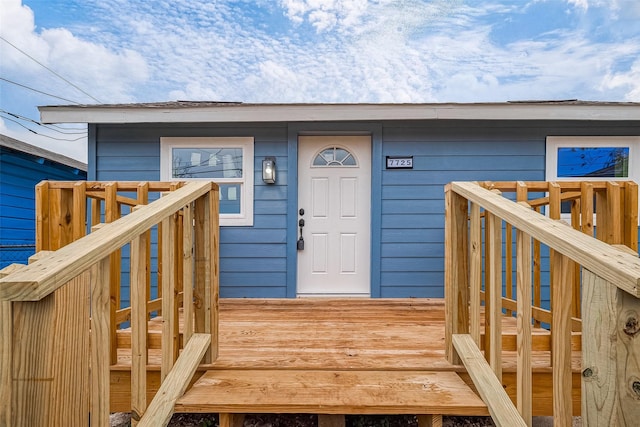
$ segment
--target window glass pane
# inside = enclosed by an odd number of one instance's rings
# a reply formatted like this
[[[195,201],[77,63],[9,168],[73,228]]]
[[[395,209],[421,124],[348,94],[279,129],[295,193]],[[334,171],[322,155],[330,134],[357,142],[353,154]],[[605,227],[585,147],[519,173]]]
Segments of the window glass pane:
[[[625,178],[629,177],[628,169],[629,151],[629,147],[558,147],[557,177],[574,177],[579,178],[584,177]]]
[[[208,179],[225,178],[242,178],[243,151],[242,148],[173,148],[172,153],[172,178],[179,178]]]
[[[344,149],[337,147],[333,147],[324,150],[316,156],[313,162],[313,166],[332,166],[330,167],[339,166],[357,166],[357,162],[353,156],[350,152]]]
[[[220,204],[219,206],[221,214],[241,214],[241,184],[220,184]]]

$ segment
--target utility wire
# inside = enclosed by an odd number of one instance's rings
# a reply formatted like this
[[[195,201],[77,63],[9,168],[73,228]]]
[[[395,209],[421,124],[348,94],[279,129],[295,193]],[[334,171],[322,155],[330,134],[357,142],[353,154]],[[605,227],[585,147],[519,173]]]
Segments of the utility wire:
[[[40,133],[32,129],[31,129],[18,121],[10,118],[4,117],[2,119],[7,120],[15,123],[22,127],[28,131],[37,135],[56,140],[61,141],[73,142],[76,141],[86,138],[86,135],[73,139],[59,138]]]
[[[12,113],[3,109],[0,109],[0,113],[3,113],[11,116],[17,119],[27,121],[43,127],[49,130],[63,134],[69,135],[72,134],[79,135],[81,134],[85,135],[88,133],[85,131],[81,131],[81,129],[68,129],[60,127],[58,127],[59,129],[50,128],[49,126],[27,117],[18,114]],[[69,132],[65,131],[69,130]]]
[[[40,62],[27,53],[16,46],[4,38],[5,37],[0,36],[1,41],[2,40],[29,58],[49,71],[53,74],[67,83],[89,97],[100,104],[102,102],[96,98],[73,83],[45,65]]]
[[[35,92],[49,96],[55,98],[70,102],[77,105],[81,105],[81,103],[71,100],[64,98],[48,93],[38,90],[22,84],[13,81],[2,77],[0,77],[0,80],[22,87]]]

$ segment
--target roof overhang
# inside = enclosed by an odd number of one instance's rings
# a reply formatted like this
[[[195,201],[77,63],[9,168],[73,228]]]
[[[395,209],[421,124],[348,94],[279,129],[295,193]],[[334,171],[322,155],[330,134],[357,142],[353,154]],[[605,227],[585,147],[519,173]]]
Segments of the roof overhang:
[[[27,154],[35,157],[39,157],[85,172],[87,171],[87,164],[72,158],[26,143],[10,137],[6,135],[0,134],[0,147],[5,147],[9,149]]]
[[[553,102],[517,102],[456,104],[452,103],[434,104],[256,104],[176,101],[163,103],[50,106],[39,107],[42,123],[110,123],[114,124],[145,123],[285,122],[412,120],[570,120],[603,121],[640,121],[640,103],[616,103],[575,101]]]

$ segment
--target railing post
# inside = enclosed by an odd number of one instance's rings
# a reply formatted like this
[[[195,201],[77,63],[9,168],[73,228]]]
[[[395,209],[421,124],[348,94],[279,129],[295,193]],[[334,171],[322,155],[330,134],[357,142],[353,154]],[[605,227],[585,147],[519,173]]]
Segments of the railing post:
[[[481,315],[480,311],[481,305],[482,277],[482,223],[480,210],[480,206],[475,203],[470,203],[470,210],[469,254],[469,262],[470,270],[469,274],[470,302],[469,316],[470,318],[470,334],[476,344],[480,347],[481,329]]]
[[[553,393],[554,425],[560,427],[572,427],[572,394],[571,345],[571,304],[573,280],[573,264],[570,259],[556,250],[551,254],[552,277],[552,307],[553,313],[551,329],[552,341]]]
[[[174,283],[174,273],[176,256],[174,240],[168,237],[175,236],[176,222],[173,215],[162,220],[162,228],[163,232],[167,238],[163,239],[161,250],[163,261],[165,268],[161,283],[163,297],[162,298],[162,351],[161,374],[161,380],[164,381],[174,364],[178,354],[177,336],[175,328],[178,320],[176,315],[175,304],[176,297]]]
[[[516,261],[517,267],[517,358],[517,407],[523,419],[529,427],[532,423],[532,372],[531,357],[532,347],[531,328],[532,308],[531,304],[532,274],[532,237],[517,229],[516,234],[517,257]]]
[[[10,301],[0,301],[0,426],[7,427],[13,424],[12,402],[13,390],[13,303]],[[0,278],[5,277],[25,266],[18,264],[11,264],[0,271]]]
[[[21,425],[86,425],[88,421],[88,362],[86,355],[88,348],[88,309],[86,301],[74,301],[70,304],[56,292],[38,301],[1,302],[2,334],[0,348],[0,426]],[[82,274],[65,285],[72,293],[86,286],[87,275]],[[0,278],[15,272],[27,266],[13,267],[9,266],[0,273]],[[41,252],[29,258],[31,263],[49,255],[49,252]]]
[[[207,227],[206,232],[208,236],[209,244],[209,251],[210,289],[210,299],[211,311],[209,321],[211,337],[210,349],[207,353],[206,360],[212,362],[218,358],[219,350],[218,346],[219,342],[219,243],[219,186],[213,185],[208,197],[207,210],[208,214]]]
[[[489,275],[489,282],[485,286],[487,293],[487,297],[485,301],[485,309],[489,312],[485,314],[486,333],[487,337],[485,349],[485,356],[498,379],[502,381],[502,220],[498,216],[485,212],[485,225],[489,223],[489,255],[490,259],[489,266],[490,270]]]
[[[609,426],[636,426],[640,417],[640,406],[637,402],[640,398],[640,344],[638,332],[640,331],[640,300],[586,269],[583,269],[583,331],[590,331],[582,335],[582,414],[583,424],[590,427]]]
[[[593,201],[594,203],[594,195],[593,184],[589,182],[581,182],[581,194],[580,203],[581,213],[580,215],[581,219],[580,230],[586,234],[593,237],[594,226],[593,222],[594,208]]]
[[[110,267],[110,303],[110,335],[111,349],[110,360],[112,364],[117,363],[117,334],[116,311],[120,308],[121,292],[121,250],[119,249],[111,254]],[[118,184],[115,182],[111,182],[105,185],[105,223],[110,223],[115,221],[121,217],[120,206],[117,201]]]
[[[90,393],[91,399],[91,426],[109,427],[110,401],[110,367],[111,363],[110,312],[111,303],[110,292],[110,256],[107,256],[95,264],[90,270],[91,278],[91,311],[92,315],[91,332],[91,389]]]
[[[149,182],[142,182],[138,184],[136,194],[137,192],[137,202],[140,204],[137,206],[146,205],[149,203]],[[146,269],[146,279],[145,306],[150,301],[151,297],[151,269],[150,267]],[[146,248],[146,265],[151,266],[151,231],[145,232]],[[149,314],[147,312],[147,318],[149,318]]]
[[[621,188],[619,184],[615,182],[606,182],[608,206],[608,215],[609,219],[608,223],[609,229],[608,228],[609,235],[607,241],[612,244],[621,244],[623,241],[623,215],[621,209]]]
[[[130,247],[131,268],[130,279],[131,319],[131,346],[132,356],[131,379],[131,402],[132,426],[135,426],[144,413],[147,407],[146,395],[147,389],[147,364],[148,360],[147,341],[148,325],[147,302],[147,285],[148,233],[144,232],[132,241]]]
[[[469,326],[468,251],[468,203],[466,199],[452,191],[449,185],[445,187],[445,314],[446,318],[445,325],[445,349],[447,360],[454,364],[461,364],[461,360],[454,349],[452,339],[453,334],[468,334]]]
[[[625,182],[624,201],[624,236],[623,243],[634,251],[638,252],[638,184],[631,182]]]
[[[52,380],[49,400],[56,410],[51,411],[50,419],[53,424],[65,424],[74,420],[80,423],[87,418],[89,410],[89,361],[87,355],[89,344],[89,299],[88,274],[82,274],[49,296],[53,305],[52,321],[55,325],[52,330],[56,340],[50,349],[43,351],[53,358],[51,376]],[[36,216],[37,220],[36,255],[29,261],[34,261],[45,255],[42,251],[55,251],[86,235],[86,182],[75,183],[72,188],[58,189],[51,189],[49,183],[45,182],[36,186]],[[38,310],[35,305],[28,310]]]
[[[182,247],[183,251],[182,255],[183,261],[183,310],[184,322],[183,331],[184,341],[186,344],[194,333],[194,314],[193,291],[194,280],[193,249],[193,213],[192,204],[190,203],[183,208],[183,243]]]
[[[194,243],[195,261],[195,284],[194,288],[195,318],[195,333],[211,333],[210,348],[204,359],[204,363],[211,363],[218,358],[218,325],[219,317],[218,310],[219,288],[219,210],[218,202],[219,198],[219,188],[212,183],[212,189],[208,194],[196,200],[194,209],[195,219],[195,239]]]
[[[36,248],[47,248],[48,246],[50,230],[49,207],[49,181],[42,181],[35,188],[35,198],[36,220]]]

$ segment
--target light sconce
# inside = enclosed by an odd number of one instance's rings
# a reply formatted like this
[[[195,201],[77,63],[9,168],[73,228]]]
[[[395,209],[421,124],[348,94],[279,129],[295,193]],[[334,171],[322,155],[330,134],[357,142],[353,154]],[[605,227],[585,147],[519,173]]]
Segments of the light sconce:
[[[262,163],[262,179],[265,184],[275,184],[276,180],[276,161],[275,157],[265,157]]]

